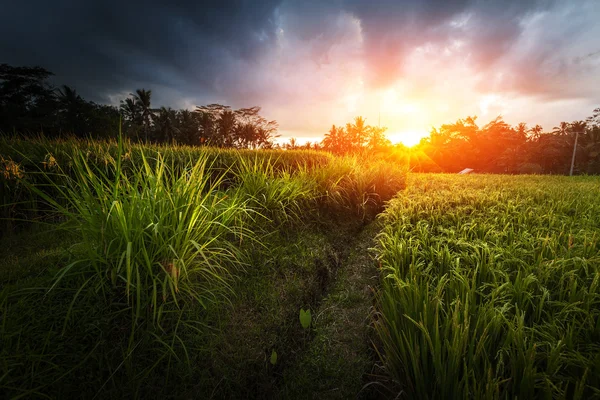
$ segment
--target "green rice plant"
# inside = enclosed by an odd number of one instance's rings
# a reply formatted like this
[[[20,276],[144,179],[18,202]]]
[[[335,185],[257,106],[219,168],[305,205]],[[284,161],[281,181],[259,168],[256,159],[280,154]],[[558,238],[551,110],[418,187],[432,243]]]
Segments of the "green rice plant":
[[[388,372],[407,398],[440,399],[559,398],[600,398],[600,248],[598,241],[600,202],[593,192],[598,183],[597,178],[478,176],[415,175],[407,191],[394,199],[382,217],[385,226],[379,237],[377,251],[383,278],[378,298],[376,328],[381,341],[380,354]]]
[[[271,164],[270,168],[278,174],[285,171],[294,174],[303,168],[314,169],[328,164],[334,157],[328,153],[313,151],[249,150],[222,149],[209,147],[198,147],[171,145],[139,144],[123,139],[120,144],[115,140],[89,140],[73,138],[53,139],[42,137],[24,139],[17,136],[0,138],[0,153],[5,159],[14,161],[25,172],[25,178],[34,186],[38,186],[51,197],[56,197],[53,186],[48,184],[47,177],[52,177],[54,183],[60,187],[66,177],[72,178],[76,176],[74,159],[85,153],[88,165],[95,168],[101,168],[108,177],[113,178],[114,170],[113,166],[117,156],[121,157],[121,172],[129,176],[136,173],[145,161],[153,168],[160,155],[161,160],[170,167],[172,173],[179,174],[200,159],[206,160],[211,185],[218,181],[221,190],[233,185],[236,180],[238,167],[243,167],[239,160],[246,160],[248,164],[256,164],[260,167]],[[52,212],[43,208],[44,204],[34,202],[40,197],[34,193],[5,190],[5,203],[13,205],[23,203],[27,206],[18,206],[20,219],[33,219]],[[50,168],[59,169],[61,173],[42,175],[35,172],[41,170],[48,171]]]
[[[288,168],[278,171],[276,169],[277,160],[266,159],[261,161],[256,157],[252,159],[239,157],[239,164],[236,169],[238,194],[243,197],[248,197],[248,206],[262,216],[267,218],[276,225],[286,222],[298,220],[304,217],[305,211],[311,207],[316,195],[315,181],[307,174],[294,173]]]
[[[59,194],[59,198],[53,198],[37,187],[31,188],[68,220],[62,228],[80,233],[85,255],[62,269],[58,275],[54,287],[67,275],[80,274],[86,279],[77,293],[88,287],[103,294],[115,290],[125,296],[136,320],[149,315],[154,323],[160,324],[164,311],[183,302],[193,302],[205,307],[208,301],[215,300],[223,289],[227,287],[227,281],[243,264],[244,256],[239,246],[240,242],[251,238],[251,231],[245,227],[248,217],[245,202],[233,192],[218,191],[219,180],[210,182],[206,157],[202,157],[194,164],[190,164],[180,173],[174,173],[174,166],[165,162],[160,155],[152,163],[142,152],[140,164],[131,166],[128,173],[123,173],[122,164],[124,154],[121,148],[116,157],[106,158],[105,166],[91,165],[85,152],[73,156],[72,176],[64,176],[62,185],[56,184],[54,178],[46,176],[50,183]]]
[[[308,172],[316,180],[318,189],[324,204],[330,209],[339,212],[349,212],[360,217],[364,221],[372,219],[376,214],[383,210],[384,204],[392,198],[397,192],[405,187],[407,168],[406,164],[396,164],[373,158],[339,157],[327,165]]]

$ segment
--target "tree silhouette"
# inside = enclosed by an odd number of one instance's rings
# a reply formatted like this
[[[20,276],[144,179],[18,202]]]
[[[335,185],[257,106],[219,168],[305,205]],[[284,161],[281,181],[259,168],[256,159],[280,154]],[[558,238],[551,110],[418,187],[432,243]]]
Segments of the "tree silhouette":
[[[177,112],[169,107],[170,108],[161,107],[155,114],[155,125],[157,129],[157,136],[162,142],[173,143],[176,135],[179,133],[179,129],[177,126]]]
[[[41,67],[15,67],[0,63],[0,131],[5,132],[17,131],[23,133],[38,133],[42,128],[46,133],[55,134],[58,130],[56,124],[57,102],[54,90],[48,82],[48,78],[54,74]]]
[[[567,136],[569,133],[569,125],[568,123],[563,121],[563,122],[560,123],[559,126],[555,126],[552,133],[553,133],[560,136]]]
[[[61,122],[61,128],[71,134],[76,134],[83,135],[87,130],[87,124],[86,107],[88,104],[77,94],[76,90],[64,84],[58,91],[58,101],[59,105],[58,111]]]
[[[538,139],[541,135],[543,132],[543,127],[538,124],[537,123],[534,127],[529,130],[530,134],[531,134],[530,138],[534,140]]]
[[[195,111],[172,109],[166,106],[154,111],[151,107],[151,90],[139,89],[121,101],[119,108],[86,101],[70,86],[53,87],[47,80],[53,73],[39,67],[14,67],[0,63],[0,134],[38,134],[42,132],[47,136],[70,135],[110,138],[116,136],[120,116],[124,133],[132,139],[154,140],[162,142],[249,149],[281,147],[275,144],[278,122],[265,119],[257,106],[234,110],[227,105],[213,104],[197,107]],[[415,171],[436,171],[455,172],[468,167],[484,172],[518,173],[525,172],[568,174],[576,137],[578,137],[575,162],[576,172],[600,173],[600,108],[596,108],[585,121],[562,122],[549,133],[545,133],[539,124],[530,128],[523,122],[511,127],[500,116],[480,128],[476,122],[477,117],[468,117],[431,129],[430,135],[410,150],[411,166]],[[333,125],[321,142],[299,146],[295,138],[283,147],[290,148],[319,149],[338,154],[353,154],[360,156],[373,153],[408,154],[409,150],[402,146],[392,146],[385,136],[385,128],[368,125],[365,118],[359,116],[343,126]],[[395,158],[384,156],[387,161]]]
[[[323,148],[328,151],[332,152],[336,154],[341,154],[345,153],[348,149],[345,129],[341,127],[339,128],[333,125],[329,132],[325,134],[322,144]]]
[[[135,93],[133,94],[134,100],[140,114],[142,129],[146,143],[148,140],[148,133],[152,123],[152,119],[154,112],[151,107],[151,90],[137,89]]]
[[[177,114],[178,137],[178,141],[190,145],[196,145],[200,144],[200,126],[199,115],[195,113],[188,110],[180,110]]]

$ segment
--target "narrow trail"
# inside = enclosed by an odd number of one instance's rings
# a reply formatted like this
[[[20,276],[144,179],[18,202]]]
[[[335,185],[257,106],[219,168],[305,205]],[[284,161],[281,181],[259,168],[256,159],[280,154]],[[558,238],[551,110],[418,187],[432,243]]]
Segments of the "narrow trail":
[[[286,369],[283,389],[281,393],[282,398],[344,399],[373,397],[373,393],[363,387],[369,382],[365,378],[371,373],[376,360],[371,342],[370,319],[373,301],[373,289],[378,285],[379,275],[372,253],[369,249],[375,245],[374,239],[380,228],[379,222],[375,221],[366,226],[350,244],[352,250],[339,268],[334,285],[321,302],[313,317],[314,332],[311,341],[297,361]]]

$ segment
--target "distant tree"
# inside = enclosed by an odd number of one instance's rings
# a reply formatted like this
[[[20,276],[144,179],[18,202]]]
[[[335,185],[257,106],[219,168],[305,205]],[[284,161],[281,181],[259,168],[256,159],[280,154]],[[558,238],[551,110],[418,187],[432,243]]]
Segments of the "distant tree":
[[[600,125],[600,107],[594,109],[592,115],[586,119],[587,125],[592,128],[595,127],[599,127]]]
[[[93,137],[111,138],[116,136],[119,130],[119,126],[122,122],[120,116],[119,109],[110,105],[97,104],[93,102],[86,102],[86,119],[87,127],[85,132],[90,134]]]
[[[211,104],[204,106],[198,106],[195,113],[199,116],[202,135],[201,142],[205,142],[213,146],[233,148],[272,148],[274,144],[274,139],[279,136],[277,132],[278,125],[276,121],[269,121],[260,115],[260,107],[241,108],[237,110],[232,110],[231,107],[218,104]]]
[[[584,134],[587,128],[587,122],[585,121],[573,121],[572,123],[568,124],[567,133],[572,136],[573,136],[577,133],[582,134]]]
[[[216,145],[220,147],[225,147],[227,148],[234,147],[234,131],[236,123],[236,117],[233,111],[228,109],[222,112],[217,119],[216,124],[217,127],[216,132],[217,134],[214,138]]]
[[[559,126],[555,126],[552,133],[561,136],[567,136],[569,133],[569,125],[568,123],[563,121],[563,122],[560,123]]]
[[[213,137],[215,133],[216,127],[215,125],[216,115],[213,113],[204,109],[204,106],[198,106],[192,113],[198,125],[198,134],[199,136],[197,142],[195,139],[194,144],[201,145],[207,145],[211,142]]]
[[[155,117],[155,127],[157,131],[156,137],[161,141],[172,144],[175,138],[179,133],[179,129],[177,125],[177,112],[169,107],[169,108],[162,107],[154,113]]]
[[[188,145],[200,145],[200,126],[199,115],[195,113],[188,110],[181,110],[177,112],[177,139],[180,143],[184,143]]]
[[[203,106],[197,106],[195,111],[199,116],[202,134],[201,140],[201,144],[206,144],[219,147],[226,147],[229,139],[228,136],[232,133],[235,122],[235,115],[231,111],[231,107],[219,104],[211,104]],[[224,118],[223,114],[227,112],[228,113]]]
[[[120,101],[120,110],[122,118],[123,128],[125,135],[131,138],[139,139],[139,135],[142,130],[142,122],[141,113],[139,107],[134,98],[130,97]]]
[[[257,127],[254,145],[258,147],[266,149],[269,148],[273,148],[275,139],[280,136],[277,132],[278,126],[277,121],[266,121],[266,120]]]
[[[140,114],[141,123],[145,141],[148,142],[148,133],[150,129],[154,112],[151,107],[151,90],[137,89],[135,93],[132,95]]]
[[[138,106],[133,98],[128,98],[124,100],[121,100],[120,105],[120,109],[122,114],[125,119],[130,121],[134,123],[141,122],[140,113]]]
[[[516,133],[525,137],[526,136],[528,131],[527,124],[523,122],[521,122],[516,126],[515,131]]]
[[[48,134],[57,133],[56,122],[57,100],[53,88],[48,82],[48,78],[54,74],[41,67],[15,67],[0,63],[0,132],[6,132],[17,131],[23,133],[39,133],[42,129]]]
[[[366,124],[366,119],[360,116],[359,116],[354,119],[353,123],[348,123],[346,126],[346,132],[349,149],[350,152],[357,152],[367,143],[369,134],[372,128]]]
[[[276,121],[268,121],[259,114],[261,108],[257,106],[247,108],[242,108],[235,111],[236,121],[236,126],[234,129],[234,141],[237,148],[256,148],[261,147],[266,148],[271,147],[274,139],[279,136],[277,132],[278,125]]]
[[[289,141],[285,144],[285,148],[289,150],[293,150],[298,149],[297,139],[293,137],[289,139]]]
[[[385,128],[372,127],[366,124],[366,119],[360,116],[355,118],[352,123],[347,123],[345,128],[333,126],[325,136],[321,144],[322,148],[333,153],[338,154],[358,153],[367,150],[384,145],[389,145],[383,134]]]
[[[334,124],[327,134],[325,134],[322,144],[323,149],[337,154],[342,154],[346,152],[348,148],[346,133],[343,127],[336,127]]]
[[[388,129],[384,127],[370,127],[368,131],[367,137],[366,148],[370,151],[377,151],[385,149],[391,147],[391,143],[386,137],[384,132]]]
[[[529,130],[529,131],[531,134],[531,139],[536,140],[538,139],[543,132],[543,130],[542,126],[538,125],[535,125],[534,127]]]
[[[64,84],[58,91],[58,110],[61,130],[66,131],[71,134],[80,135],[86,134],[89,128],[88,124],[88,120],[92,115],[86,115],[92,112],[91,108],[88,103],[83,100],[77,93],[75,89]]]

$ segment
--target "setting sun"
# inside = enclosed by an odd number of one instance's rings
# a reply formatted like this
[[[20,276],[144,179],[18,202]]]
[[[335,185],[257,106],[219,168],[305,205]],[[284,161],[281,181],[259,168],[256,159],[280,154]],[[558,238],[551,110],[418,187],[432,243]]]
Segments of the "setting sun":
[[[418,144],[422,138],[429,136],[427,131],[402,131],[400,132],[392,132],[386,134],[387,138],[394,144],[401,143],[408,147],[412,147]]]

